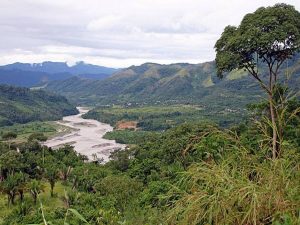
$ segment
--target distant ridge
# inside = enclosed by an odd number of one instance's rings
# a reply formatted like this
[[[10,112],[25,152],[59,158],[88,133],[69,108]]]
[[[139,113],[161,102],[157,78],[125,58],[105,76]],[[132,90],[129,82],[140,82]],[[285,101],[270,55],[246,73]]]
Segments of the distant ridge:
[[[0,84],[4,84],[15,85],[19,86],[30,87],[43,83],[56,80],[62,80],[77,76],[82,78],[86,78],[99,80],[104,79],[119,70],[118,69],[83,63],[85,62],[77,62],[75,65],[71,66],[64,62],[54,62],[47,61],[47,62],[29,64],[31,63],[19,63],[19,62],[2,66],[0,66]]]

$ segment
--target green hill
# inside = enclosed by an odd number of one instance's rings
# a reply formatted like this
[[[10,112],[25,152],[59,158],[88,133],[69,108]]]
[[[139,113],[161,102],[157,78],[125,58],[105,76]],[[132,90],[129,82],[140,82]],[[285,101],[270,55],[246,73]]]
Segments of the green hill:
[[[60,96],[40,90],[31,90],[27,88],[22,88],[4,85],[0,85],[0,126],[9,125],[16,123],[24,123],[34,121],[57,120],[67,115],[76,114],[77,110],[74,106],[69,103],[65,97]]]
[[[128,104],[132,105],[155,104],[199,104],[205,107],[209,108],[213,107],[217,110],[237,110],[242,108],[250,102],[255,102],[262,93],[261,89],[252,77],[250,77],[244,70],[230,72],[224,79],[219,79],[216,74],[215,63],[211,62],[197,64],[179,64],[163,65],[151,63],[146,63],[139,66],[132,66],[117,72],[110,77],[104,80],[98,81],[87,79],[83,79],[76,77],[62,81],[49,82],[46,88],[66,96],[73,101],[80,104],[104,105],[109,104]],[[289,82],[294,90],[299,90],[300,82],[300,57],[295,57],[286,64],[281,72],[283,74],[289,73]],[[266,68],[261,68],[263,72]]]

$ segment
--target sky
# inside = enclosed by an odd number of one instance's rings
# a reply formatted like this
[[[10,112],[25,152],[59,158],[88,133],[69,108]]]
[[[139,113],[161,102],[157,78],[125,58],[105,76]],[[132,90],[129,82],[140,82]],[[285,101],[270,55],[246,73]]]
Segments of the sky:
[[[226,25],[238,25],[245,14],[253,12],[261,6],[271,6],[279,2],[271,0],[144,0],[0,0],[0,65],[18,62],[38,63],[44,61],[55,61],[66,62],[71,65],[79,61],[99,65],[119,68],[134,65],[139,65],[146,62],[152,62],[165,64],[182,62],[197,63],[214,60],[215,54],[214,45]],[[300,0],[282,0],[282,2],[294,5],[296,9],[300,11]]]

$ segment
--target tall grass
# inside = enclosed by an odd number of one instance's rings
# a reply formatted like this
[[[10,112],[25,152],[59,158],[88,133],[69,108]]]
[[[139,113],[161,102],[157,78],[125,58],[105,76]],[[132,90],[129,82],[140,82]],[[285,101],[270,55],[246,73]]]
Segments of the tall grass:
[[[242,151],[238,151],[226,157],[218,164],[212,161],[199,163],[191,165],[187,172],[182,173],[180,181],[167,197],[176,200],[170,201],[171,210],[169,211],[168,224],[216,224],[220,225],[231,224],[245,224],[249,225],[268,224],[273,224],[276,220],[278,225],[284,221],[286,217],[290,218],[290,224],[300,224],[299,214],[300,210],[300,168],[299,164],[300,156],[299,151],[285,150],[281,159],[271,160],[262,160],[255,156]]]

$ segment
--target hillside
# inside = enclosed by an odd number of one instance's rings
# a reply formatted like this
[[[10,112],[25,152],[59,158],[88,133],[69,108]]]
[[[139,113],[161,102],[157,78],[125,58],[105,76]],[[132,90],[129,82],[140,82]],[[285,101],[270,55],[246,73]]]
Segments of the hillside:
[[[230,73],[223,79],[219,79],[216,74],[214,61],[200,64],[179,64],[163,65],[151,63],[146,63],[140,66],[132,66],[117,72],[107,79],[99,81],[95,81],[88,79],[83,79],[76,77],[57,82],[49,82],[46,88],[66,96],[76,102],[82,104],[131,104],[172,104],[183,103],[200,104],[205,107],[216,107],[220,110],[226,108],[230,110],[242,109],[248,103],[257,100],[262,93],[260,88],[254,80],[243,71],[234,71]],[[290,60],[281,72],[283,74],[290,74],[289,82],[294,89],[299,90],[300,80],[298,75],[300,74],[300,58],[296,57]],[[74,94],[76,89],[76,95]]]
[[[67,101],[68,100],[64,97],[49,93],[39,90],[31,90],[27,88],[21,88],[4,85],[0,85],[0,126],[9,125],[16,123],[24,123],[32,121],[58,120],[64,116],[78,113],[77,112],[77,109]]]
[[[56,80],[62,80],[70,78],[76,76],[83,78],[95,79],[99,80],[104,79],[108,77],[113,73],[117,71],[117,69],[100,66],[89,64],[83,62],[79,62],[73,66],[69,66],[67,63],[57,62],[45,62],[41,63],[36,63],[32,64],[26,63],[15,63],[3,66],[0,66],[0,83],[5,84],[21,86],[30,87],[43,83]]]

